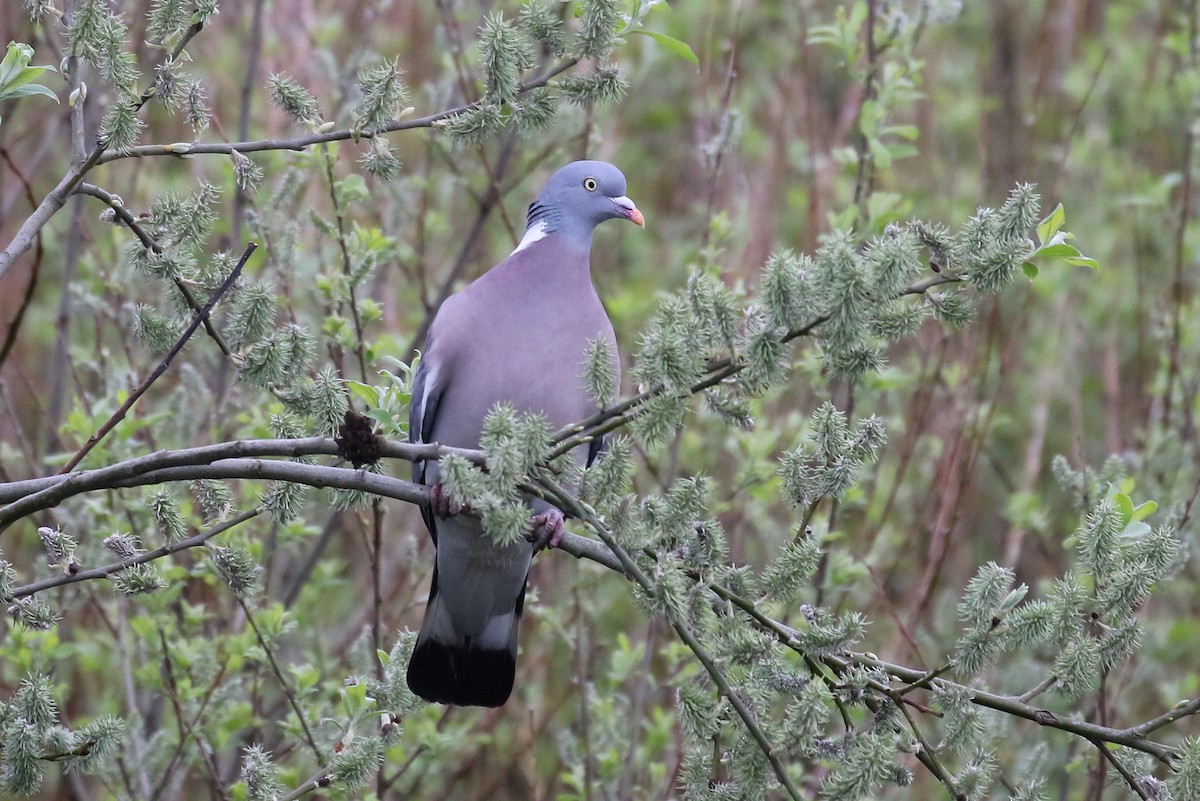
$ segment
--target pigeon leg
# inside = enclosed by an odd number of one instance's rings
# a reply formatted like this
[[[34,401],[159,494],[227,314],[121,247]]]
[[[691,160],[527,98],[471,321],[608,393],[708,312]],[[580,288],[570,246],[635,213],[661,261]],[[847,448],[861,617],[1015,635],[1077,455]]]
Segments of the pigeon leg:
[[[440,519],[447,519],[457,515],[463,511],[463,505],[452,498],[444,489],[442,484],[438,483],[433,486],[431,490],[431,504],[434,514]]]
[[[533,529],[529,536],[536,552],[546,548],[554,548],[558,546],[564,533],[564,515],[557,509],[551,509],[543,513],[535,515],[531,518]]]

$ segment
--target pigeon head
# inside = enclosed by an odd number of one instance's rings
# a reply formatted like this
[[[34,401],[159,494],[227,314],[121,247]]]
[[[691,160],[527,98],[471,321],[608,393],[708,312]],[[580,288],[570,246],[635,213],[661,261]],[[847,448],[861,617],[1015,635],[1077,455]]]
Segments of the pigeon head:
[[[529,208],[526,235],[529,244],[550,234],[562,237],[571,244],[585,249],[590,247],[591,237],[596,226],[608,219],[623,218],[643,227],[645,223],[643,215],[626,195],[626,178],[614,165],[598,161],[577,161],[564,166],[553,174],[540,194]]]

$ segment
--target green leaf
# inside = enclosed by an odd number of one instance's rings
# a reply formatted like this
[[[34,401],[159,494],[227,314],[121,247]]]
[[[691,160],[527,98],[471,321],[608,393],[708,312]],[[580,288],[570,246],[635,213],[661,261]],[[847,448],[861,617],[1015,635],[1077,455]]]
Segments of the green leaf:
[[[33,55],[33,48],[26,44],[10,41],[4,58],[0,63],[0,89],[7,84],[22,70],[26,68]]]
[[[1128,524],[1132,519],[1134,508],[1132,501],[1129,496],[1124,493],[1117,493],[1111,498],[1121,516],[1124,523]]]
[[[374,407],[379,405],[379,396],[378,389],[374,387],[361,382],[350,380],[345,382],[352,393],[363,400],[369,405]]]
[[[293,665],[289,667],[295,678],[296,684],[296,692],[302,693],[315,686],[320,679],[321,673],[317,668],[309,664],[304,664],[300,665]]]
[[[1071,245],[1063,243],[1045,245],[1037,249],[1033,255],[1037,257],[1050,258],[1076,258],[1082,255],[1078,249]]]
[[[1057,233],[1065,223],[1065,211],[1063,206],[1060,202],[1037,226],[1037,233],[1040,243],[1047,243]]]
[[[657,31],[642,29],[637,29],[628,32],[644,35],[654,40],[665,47],[669,51],[675,55],[699,67],[699,59],[693,50],[687,43]]]
[[[46,71],[56,72],[55,68],[48,66],[28,67],[34,51],[32,47],[23,43],[10,42],[4,58],[0,63],[0,101],[21,97],[40,95],[51,98],[58,102],[58,96],[47,87],[33,82]]]
[[[1083,266],[1088,267],[1094,270],[1099,268],[1098,262],[1094,259],[1080,255],[1079,256],[1069,257],[1064,260],[1072,266]]]
[[[366,200],[371,196],[364,178],[356,173],[352,173],[337,182],[338,198],[341,203],[345,205]]]
[[[1022,269],[1027,278],[1032,281],[1036,279],[1039,273],[1039,268],[1031,262],[1025,261],[1022,265]]]
[[[0,90],[0,100],[6,100],[19,97],[38,95],[48,97],[58,102],[58,97],[51,89],[39,84],[31,84],[10,90]]]
[[[394,414],[385,409],[376,407],[368,409],[366,416],[383,426],[387,433],[402,433],[405,426],[406,422],[397,418]]]
[[[919,136],[919,128],[915,125],[903,124],[905,125],[893,125],[883,127],[883,134],[893,134],[909,140],[916,140]]]
[[[1152,532],[1152,528],[1144,522],[1138,521],[1132,521],[1122,531],[1120,535],[1121,539],[1127,541],[1135,541],[1143,539]]]
[[[1026,584],[1022,584],[1009,592],[996,611],[997,616],[1003,617],[1013,610],[1025,597],[1028,594],[1029,588]]]
[[[1129,522],[1134,522],[1142,520],[1152,514],[1157,510],[1158,506],[1155,501],[1151,500],[1143,503],[1133,508]]]

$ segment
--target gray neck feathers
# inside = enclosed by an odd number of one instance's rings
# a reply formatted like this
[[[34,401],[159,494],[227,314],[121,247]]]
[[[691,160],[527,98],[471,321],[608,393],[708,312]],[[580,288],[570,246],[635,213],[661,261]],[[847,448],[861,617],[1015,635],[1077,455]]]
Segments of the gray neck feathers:
[[[529,207],[527,215],[527,232],[535,226],[541,226],[544,234],[556,234],[562,243],[574,249],[586,251],[590,250],[592,235],[595,226],[577,215],[564,214],[559,204],[536,199]]]

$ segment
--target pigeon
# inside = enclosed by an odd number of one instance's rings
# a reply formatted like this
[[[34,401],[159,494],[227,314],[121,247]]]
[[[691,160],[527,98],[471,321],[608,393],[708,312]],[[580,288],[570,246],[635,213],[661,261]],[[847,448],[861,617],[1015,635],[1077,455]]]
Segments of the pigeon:
[[[606,219],[626,219],[644,228],[645,218],[626,194],[626,179],[614,165],[597,161],[576,161],[556,171],[528,210],[525,234],[511,255],[442,304],[432,323],[414,381],[410,413],[410,441],[478,448],[484,419],[494,405],[505,402],[520,412],[543,414],[556,429],[587,418],[599,410],[585,387],[583,364],[590,340],[603,339],[614,356],[613,374],[619,374],[614,330],[589,275],[593,230]],[[466,514],[442,491],[437,461],[418,461],[413,464],[413,481],[432,487],[432,503],[422,506],[422,517],[435,545],[436,557],[426,611],[407,671],[409,689],[428,701],[461,706],[499,707],[507,701],[514,685],[519,625],[533,552],[557,545],[563,533],[563,513],[545,501],[527,496],[532,530],[530,540],[501,546],[490,540],[476,517]],[[587,466],[604,448],[598,440],[578,446],[568,458]]]

